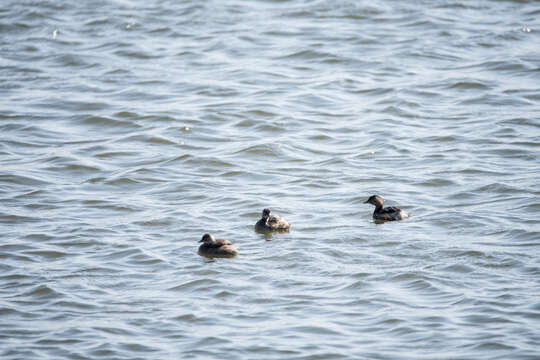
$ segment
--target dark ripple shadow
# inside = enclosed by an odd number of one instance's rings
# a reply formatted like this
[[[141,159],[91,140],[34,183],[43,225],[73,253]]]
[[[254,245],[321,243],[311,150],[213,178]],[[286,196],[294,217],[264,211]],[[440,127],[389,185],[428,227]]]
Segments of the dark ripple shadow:
[[[23,176],[14,174],[0,174],[0,181],[4,186],[7,184],[19,185],[32,186],[43,186],[49,184],[49,182],[37,178],[31,177],[27,175]]]
[[[137,129],[141,127],[135,123],[131,121],[121,120],[110,118],[98,116],[90,116],[83,119],[83,124],[88,125],[92,127],[99,128],[100,130],[113,129],[117,129],[123,132],[130,128],[133,129]]]

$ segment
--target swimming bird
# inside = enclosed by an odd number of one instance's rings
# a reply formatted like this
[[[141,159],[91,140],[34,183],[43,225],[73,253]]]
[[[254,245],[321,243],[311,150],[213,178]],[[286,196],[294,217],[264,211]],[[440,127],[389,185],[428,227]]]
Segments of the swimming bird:
[[[395,207],[389,207],[383,208],[383,199],[377,195],[373,195],[366,201],[363,203],[369,203],[374,205],[375,209],[373,213],[373,218],[377,220],[391,221],[394,220],[401,220],[409,217],[409,214],[399,208]]]
[[[204,234],[202,238],[199,242],[203,243],[198,250],[199,255],[211,258],[229,258],[234,257],[239,254],[237,250],[232,243],[227,240],[217,239],[211,234]]]
[[[255,225],[255,229],[259,231],[288,231],[291,225],[280,216],[271,214],[271,211],[266,207],[262,212],[262,216]]]

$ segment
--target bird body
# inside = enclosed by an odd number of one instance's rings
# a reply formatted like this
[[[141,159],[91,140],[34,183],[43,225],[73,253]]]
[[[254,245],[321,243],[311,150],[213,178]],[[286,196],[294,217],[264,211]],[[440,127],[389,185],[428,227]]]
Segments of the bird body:
[[[262,213],[261,219],[257,221],[255,225],[255,229],[259,231],[285,231],[290,229],[290,224],[284,219],[280,216],[271,214],[269,209],[265,208]]]
[[[388,221],[401,220],[406,218],[410,216],[410,215],[401,209],[397,207],[392,207],[394,206],[383,208],[383,199],[377,195],[373,195],[364,203],[369,203],[375,206],[375,209],[373,213],[373,218],[376,220]]]
[[[221,239],[215,239],[213,235],[209,234],[205,234],[199,242],[203,243],[198,250],[199,255],[211,258],[229,258],[234,257],[238,255],[238,251],[234,245],[230,241]]]

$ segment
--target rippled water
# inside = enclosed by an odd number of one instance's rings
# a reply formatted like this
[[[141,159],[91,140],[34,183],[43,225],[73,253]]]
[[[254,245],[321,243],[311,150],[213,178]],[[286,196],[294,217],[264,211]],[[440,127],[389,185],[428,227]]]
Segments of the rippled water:
[[[533,1],[333,1],[327,0],[237,1],[158,1],[124,0],[88,2],[6,1],[0,11],[0,200],[0,358],[14,359],[540,359],[540,38],[540,3]],[[237,244],[240,257],[209,261],[197,255],[198,241],[206,231]],[[413,215],[402,222],[377,224],[371,219],[372,206],[362,203],[375,192]],[[282,215],[293,225],[290,233],[267,236],[254,232],[253,226],[265,206]]]

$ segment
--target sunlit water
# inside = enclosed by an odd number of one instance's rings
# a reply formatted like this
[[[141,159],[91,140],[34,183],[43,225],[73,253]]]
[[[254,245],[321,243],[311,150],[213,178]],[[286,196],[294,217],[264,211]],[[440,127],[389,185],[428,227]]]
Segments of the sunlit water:
[[[229,1],[5,1],[0,10],[0,359],[540,359],[540,3],[533,1]],[[198,241],[206,231],[237,244],[239,257],[209,261],[197,255]],[[373,206],[362,203],[373,193],[413,214],[406,221],[376,224],[371,217]],[[252,230],[264,206],[283,216],[292,224],[291,233],[266,236]]]

